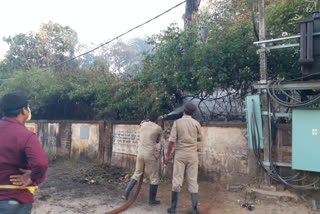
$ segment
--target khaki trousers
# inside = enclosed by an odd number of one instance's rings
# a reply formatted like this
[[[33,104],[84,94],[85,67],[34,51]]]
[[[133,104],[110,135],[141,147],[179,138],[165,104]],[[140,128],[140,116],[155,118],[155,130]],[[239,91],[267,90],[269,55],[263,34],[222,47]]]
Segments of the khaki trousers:
[[[191,193],[198,193],[198,184],[197,180],[198,176],[198,162],[199,164],[198,156],[197,152],[192,152],[176,151],[174,160],[173,173],[172,187],[172,191],[176,192],[180,192],[184,179],[184,174],[186,169],[186,175],[188,186],[188,191]]]
[[[149,176],[150,180],[150,184],[154,185],[158,185],[159,181],[159,167],[157,159],[153,156],[147,155],[138,155],[136,161],[136,166],[134,174],[132,177],[134,179],[138,181],[143,173],[143,169],[145,169],[145,174]]]

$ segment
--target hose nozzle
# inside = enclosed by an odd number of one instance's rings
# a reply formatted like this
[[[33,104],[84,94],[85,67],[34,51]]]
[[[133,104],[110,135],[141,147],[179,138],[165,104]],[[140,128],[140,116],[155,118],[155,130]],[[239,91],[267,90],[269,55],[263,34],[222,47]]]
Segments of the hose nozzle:
[[[165,114],[159,117],[162,119],[164,119],[169,115]]]

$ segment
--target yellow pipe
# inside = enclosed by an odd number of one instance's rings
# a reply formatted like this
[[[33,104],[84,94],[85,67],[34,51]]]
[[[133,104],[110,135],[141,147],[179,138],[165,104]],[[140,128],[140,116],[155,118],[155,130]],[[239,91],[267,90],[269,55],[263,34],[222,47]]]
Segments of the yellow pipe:
[[[21,187],[13,185],[0,185],[0,189],[25,189],[29,190],[31,194],[34,194],[35,191],[37,190],[37,191],[41,189],[37,186],[29,186],[21,188]]]

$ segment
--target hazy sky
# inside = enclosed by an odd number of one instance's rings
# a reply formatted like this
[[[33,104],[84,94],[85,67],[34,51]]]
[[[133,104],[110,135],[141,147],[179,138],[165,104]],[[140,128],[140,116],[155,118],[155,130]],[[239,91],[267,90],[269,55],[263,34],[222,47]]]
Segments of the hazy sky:
[[[183,1],[181,0],[89,0],[11,0],[1,1],[0,18],[0,57],[2,57],[8,48],[5,42],[1,38],[21,33],[26,33],[30,31],[38,31],[41,23],[46,23],[50,21],[56,22],[62,25],[68,25],[77,32],[80,43],[91,45],[91,43],[98,44],[102,43],[159,14]],[[171,23],[176,21],[182,28],[183,24],[182,18],[185,8],[185,3],[177,8],[154,21],[128,34],[123,40],[139,36],[140,37],[157,33],[166,28]]]

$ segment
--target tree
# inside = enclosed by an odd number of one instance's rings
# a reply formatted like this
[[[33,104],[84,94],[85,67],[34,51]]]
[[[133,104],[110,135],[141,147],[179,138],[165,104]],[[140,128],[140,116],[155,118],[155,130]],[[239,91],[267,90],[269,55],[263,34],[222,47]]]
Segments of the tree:
[[[252,84],[259,79],[259,61],[256,53],[257,47],[252,43],[255,41],[249,3],[242,0],[237,1],[228,0],[213,3],[200,12],[194,23],[189,23],[189,27],[183,31],[174,25],[170,26],[167,30],[153,38],[151,42],[154,46],[153,52],[144,59],[143,70],[140,75],[145,77],[146,83],[150,81],[154,89],[156,98],[152,106],[160,112],[171,110],[175,105],[179,105],[185,97],[189,97],[192,99],[197,98],[209,111],[214,112],[205,103],[209,101],[215,102],[219,101],[233,105],[232,99],[237,98],[241,104],[247,93],[253,90]],[[286,49],[273,52],[269,54],[269,69],[270,77],[274,78],[278,76],[283,77],[294,77],[299,75],[299,67],[297,57],[297,52],[293,49]],[[268,7],[277,7],[276,3],[268,2]],[[282,1],[287,5],[291,1]],[[225,111],[228,111],[229,107],[225,106]],[[226,96],[231,98],[226,100]],[[269,11],[270,14],[275,11]]]
[[[311,17],[313,11],[317,8],[314,8],[314,4],[310,1],[308,2],[304,0],[276,0],[266,6],[266,13],[267,13],[266,17],[268,33],[271,37],[281,37],[284,32],[289,35],[296,34],[298,26],[298,21],[303,18]]]
[[[40,51],[39,41],[37,41],[36,37],[37,36],[32,33],[27,33],[29,34],[18,34],[12,37],[10,36],[3,39],[4,41],[8,43],[9,47],[9,49],[6,55],[5,54],[4,64],[7,68],[8,71],[13,71],[21,69],[30,69],[34,67],[38,66],[42,64],[41,60],[42,61]]]
[[[70,28],[52,22],[42,25],[40,31],[36,33],[27,33],[5,38],[10,48],[4,60],[0,61],[1,78],[8,79],[0,82],[0,95],[12,90],[23,90],[29,93],[31,97],[31,105],[35,118],[48,119],[101,119],[138,120],[143,119],[151,110],[160,113],[167,113],[182,103],[184,99],[199,99],[199,110],[206,109],[211,115],[204,119],[215,119],[220,114],[224,114],[224,118],[232,119],[232,112],[243,109],[243,100],[246,95],[253,90],[252,85],[259,77],[259,61],[256,53],[257,47],[252,43],[257,40],[254,36],[250,2],[246,0],[213,0],[197,14],[184,30],[173,24],[160,33],[148,39],[135,39],[126,43],[122,41],[113,44],[106,47],[98,53],[91,53],[76,61],[72,61],[54,68],[43,70],[47,66],[60,64],[74,56],[77,40],[76,33]],[[302,0],[267,0],[266,7],[268,38],[280,37],[283,32],[292,32],[300,17],[309,17],[313,5]],[[282,77],[287,78],[292,78],[300,76],[300,66],[298,62],[298,49],[288,49],[274,50],[268,53],[268,70],[270,78]],[[68,72],[51,72],[64,70]]]
[[[74,56],[75,48],[78,42],[77,33],[68,26],[62,26],[57,23],[49,22],[49,23],[41,25],[39,33],[38,32],[37,37],[41,45],[41,49],[43,50],[43,56],[45,60],[45,66],[49,66],[54,64],[58,64]]]
[[[33,68],[46,68],[52,65],[59,64],[65,60],[70,58],[74,56],[75,47],[78,41],[76,32],[67,26],[61,26],[60,24],[49,22],[49,23],[41,25],[39,32],[35,33],[32,32],[24,34],[18,34],[14,36],[11,36],[4,38],[4,41],[8,43],[9,49],[4,59],[7,70],[15,71],[16,70],[29,70]],[[56,70],[62,69],[62,65],[53,69]]]

